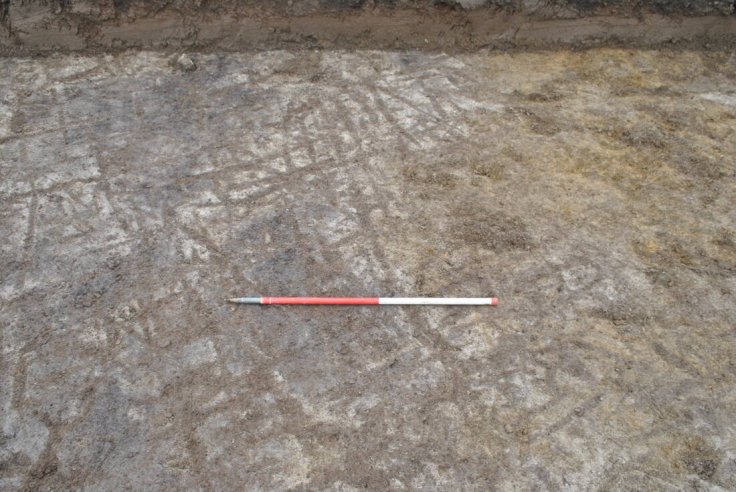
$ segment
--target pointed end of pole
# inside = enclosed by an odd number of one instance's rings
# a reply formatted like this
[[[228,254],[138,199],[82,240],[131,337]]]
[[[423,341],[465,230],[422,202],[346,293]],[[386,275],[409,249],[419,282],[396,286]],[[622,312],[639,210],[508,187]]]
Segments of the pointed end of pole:
[[[230,298],[229,297],[228,302],[238,304],[260,304],[261,302],[261,298],[259,297],[236,297],[234,298]]]
[[[492,298],[491,299],[490,305],[494,306],[498,305],[498,298],[494,298],[496,297]]]

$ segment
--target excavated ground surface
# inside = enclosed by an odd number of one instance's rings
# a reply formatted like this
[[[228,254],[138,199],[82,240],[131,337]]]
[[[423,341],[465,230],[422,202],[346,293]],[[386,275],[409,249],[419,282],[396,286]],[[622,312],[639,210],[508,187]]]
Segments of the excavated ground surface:
[[[0,56],[32,56],[40,54],[71,52],[90,54],[118,52],[130,49],[145,50],[192,50],[200,52],[215,52],[271,49],[376,49],[460,52],[492,47],[531,49],[558,47],[606,47],[647,48],[676,45],[690,49],[713,49],[732,50],[736,45],[736,17],[734,0],[222,0],[0,0]]]
[[[727,53],[596,50],[581,52],[445,55],[408,52],[276,52],[192,55],[197,71],[182,71],[162,54],[141,53],[0,60],[0,344],[0,489],[304,489],[635,490],[736,489],[736,92],[736,57]],[[498,308],[292,307],[229,306],[223,301],[232,295],[498,295]]]

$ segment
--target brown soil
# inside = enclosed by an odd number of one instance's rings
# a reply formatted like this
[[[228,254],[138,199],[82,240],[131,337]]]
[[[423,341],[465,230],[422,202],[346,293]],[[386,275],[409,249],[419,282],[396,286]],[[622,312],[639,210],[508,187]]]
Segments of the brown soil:
[[[11,55],[50,53],[64,51],[98,52],[131,49],[226,51],[250,49],[311,49],[315,48],[372,49],[412,49],[456,52],[484,47],[511,48],[546,48],[560,46],[588,47],[601,45],[638,47],[671,44],[688,47],[730,48],[736,41],[736,19],[732,4],[725,2],[616,2],[546,1],[532,8],[505,1],[467,10],[451,2],[360,2],[288,3],[238,2],[208,3],[183,1],[177,2],[112,2],[71,0],[64,2],[5,2],[0,25],[0,54]]]

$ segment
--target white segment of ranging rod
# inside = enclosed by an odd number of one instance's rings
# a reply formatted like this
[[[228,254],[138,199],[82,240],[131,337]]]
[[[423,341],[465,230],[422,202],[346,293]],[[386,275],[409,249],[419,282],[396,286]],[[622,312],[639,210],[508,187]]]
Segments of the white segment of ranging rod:
[[[379,297],[379,304],[382,305],[497,305],[497,299],[493,298],[468,298],[414,297]]]

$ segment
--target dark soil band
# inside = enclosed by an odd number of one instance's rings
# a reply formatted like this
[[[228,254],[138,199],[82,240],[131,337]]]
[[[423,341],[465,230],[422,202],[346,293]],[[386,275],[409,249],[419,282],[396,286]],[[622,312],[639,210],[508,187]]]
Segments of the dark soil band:
[[[91,52],[133,49],[173,50],[224,50],[318,48],[418,49],[460,51],[485,47],[541,48],[559,45],[581,47],[608,45],[640,47],[672,43],[688,46],[731,47],[736,43],[736,19],[733,1],[705,0],[688,2],[651,0],[647,1],[622,0],[605,2],[594,0],[487,1],[483,0],[429,1],[298,0],[294,2],[236,1],[210,2],[187,0],[176,1],[70,0],[52,2],[0,0],[0,53],[6,55],[28,55],[62,51]]]

